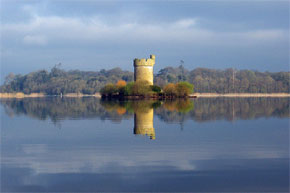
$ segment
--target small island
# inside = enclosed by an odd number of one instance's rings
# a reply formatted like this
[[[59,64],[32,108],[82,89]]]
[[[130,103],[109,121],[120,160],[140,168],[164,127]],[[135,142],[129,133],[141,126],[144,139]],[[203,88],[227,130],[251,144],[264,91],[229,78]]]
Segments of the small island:
[[[155,63],[155,55],[150,55],[150,58],[146,59],[140,59],[134,58],[134,82],[130,82],[127,84],[125,80],[120,80],[115,84],[110,83],[104,86],[100,91],[102,98],[115,98],[124,99],[122,98],[131,99],[140,99],[147,98],[164,99],[185,98],[189,97],[192,92],[193,94],[194,85],[184,81],[176,83],[177,84],[170,83],[166,85],[162,88],[158,86],[153,84],[153,78],[154,76],[153,71],[153,67]]]
[[[106,98],[133,99],[142,99],[146,98],[161,99],[166,99],[185,98],[192,97],[192,95],[190,95],[193,91],[193,85],[187,82],[179,82],[175,84],[171,83],[167,84],[162,90],[160,86],[154,85],[150,85],[148,81],[140,80],[133,82],[129,82],[128,84],[124,81],[123,80],[119,80],[116,84],[111,84],[113,83],[108,84],[101,89],[101,94],[102,98]]]

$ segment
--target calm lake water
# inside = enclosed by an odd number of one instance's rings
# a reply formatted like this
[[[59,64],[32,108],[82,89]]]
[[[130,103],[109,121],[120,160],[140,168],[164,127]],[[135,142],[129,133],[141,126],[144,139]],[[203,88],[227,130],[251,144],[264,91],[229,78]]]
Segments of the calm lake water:
[[[49,98],[0,99],[1,121],[1,192],[289,192],[289,98],[218,98],[171,101],[162,102],[158,101],[103,101],[99,99],[90,97],[84,98],[63,98],[53,97]]]

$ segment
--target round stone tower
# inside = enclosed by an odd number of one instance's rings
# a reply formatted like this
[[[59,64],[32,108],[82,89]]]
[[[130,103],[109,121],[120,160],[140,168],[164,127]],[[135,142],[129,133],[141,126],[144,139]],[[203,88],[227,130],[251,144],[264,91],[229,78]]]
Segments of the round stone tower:
[[[150,55],[150,58],[148,59],[143,59],[145,58],[139,59],[135,58],[134,61],[134,79],[135,81],[142,80],[148,81],[151,84],[149,85],[153,85],[153,67],[155,63],[155,55]]]

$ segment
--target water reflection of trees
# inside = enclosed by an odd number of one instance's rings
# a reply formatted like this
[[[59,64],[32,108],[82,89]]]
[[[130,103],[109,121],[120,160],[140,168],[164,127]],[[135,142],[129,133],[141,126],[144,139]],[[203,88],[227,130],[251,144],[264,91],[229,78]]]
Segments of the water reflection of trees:
[[[289,117],[289,98],[216,98],[208,99],[204,98],[200,99],[196,102],[196,110],[190,113],[189,117],[195,117],[194,119],[197,121],[203,121],[221,119],[231,120],[240,119],[256,119],[262,117],[278,117],[282,118],[285,117]]]
[[[193,100],[156,101],[148,100],[124,101],[113,100],[109,101],[100,100],[94,97],[78,98],[70,98],[50,97],[48,98],[40,98],[8,99],[1,99],[1,103],[4,107],[6,113],[12,116],[24,114],[41,120],[50,119],[55,122],[62,119],[77,119],[92,118],[109,119],[118,122],[124,119],[132,118],[134,113],[139,112],[145,112],[152,108],[155,109],[154,112],[160,119],[166,122],[183,122],[189,119],[202,122],[205,121],[221,119],[230,120],[230,121],[240,119],[255,119],[261,117],[277,117],[281,118],[285,117],[289,117],[289,98],[200,98]]]
[[[94,97],[78,98],[70,98],[50,97],[45,98],[34,98],[12,99],[2,99],[1,102],[7,114],[11,116],[24,114],[29,116],[35,118],[43,120],[50,119],[54,122],[64,119],[88,119],[97,117],[103,120],[105,119],[109,119],[115,122],[119,122],[123,119],[132,117],[132,114],[128,113],[121,113],[117,111],[108,109],[107,111],[104,106],[100,104],[99,99]]]
[[[286,118],[290,116],[289,109],[289,98],[199,98],[194,101],[194,109],[189,111],[186,113],[181,113],[177,111],[172,111],[172,109],[160,108],[156,109],[155,113],[163,120],[166,122],[183,122],[190,119],[200,122],[204,122],[214,120],[225,120],[232,121],[242,119],[242,120],[255,119],[263,117],[271,117]]]

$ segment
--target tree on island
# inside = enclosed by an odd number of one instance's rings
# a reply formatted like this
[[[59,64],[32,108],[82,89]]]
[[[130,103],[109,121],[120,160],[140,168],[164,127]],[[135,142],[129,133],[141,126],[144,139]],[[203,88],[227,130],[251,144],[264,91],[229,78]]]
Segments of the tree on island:
[[[106,96],[111,97],[115,95],[118,95],[119,94],[119,90],[117,86],[111,83],[108,84],[104,87],[102,88],[100,92],[101,92],[102,96]]]
[[[170,83],[166,85],[163,90],[165,94],[165,95],[170,96],[176,96],[177,94],[176,87],[175,89],[175,84],[171,83]]]
[[[175,84],[171,83],[167,84],[164,88],[163,90],[165,95],[171,97],[186,97],[193,93],[193,88],[194,88],[193,84],[188,83],[183,81],[184,82],[179,82]]]
[[[175,84],[176,89],[177,93],[178,98],[179,97],[183,97],[184,95],[184,97],[189,96],[192,92],[193,94],[194,89],[192,88],[194,88],[193,84],[191,84],[187,82],[183,81],[184,82],[179,82]]]

